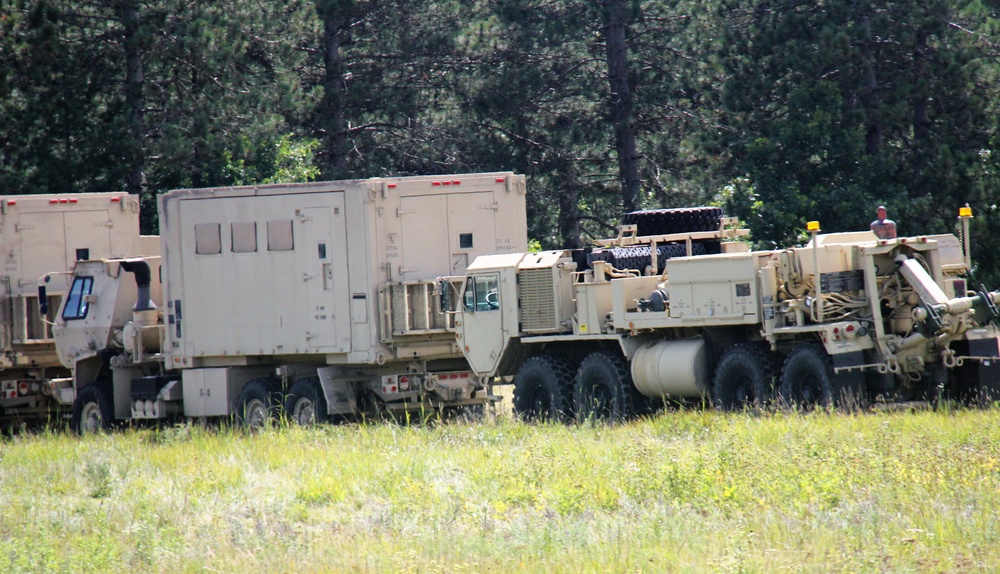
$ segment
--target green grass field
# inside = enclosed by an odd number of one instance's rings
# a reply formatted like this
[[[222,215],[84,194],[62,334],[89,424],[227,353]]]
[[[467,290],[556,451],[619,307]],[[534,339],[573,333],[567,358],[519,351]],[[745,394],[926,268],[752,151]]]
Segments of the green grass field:
[[[0,572],[288,572],[800,572],[986,572],[1000,569],[1000,410],[933,413],[731,415],[697,411],[673,412],[621,426],[524,425],[503,417],[482,422],[403,427],[391,424],[328,426],[315,429],[279,428],[257,435],[187,426],[158,430],[133,430],[82,439],[60,432],[17,435],[0,441]]]

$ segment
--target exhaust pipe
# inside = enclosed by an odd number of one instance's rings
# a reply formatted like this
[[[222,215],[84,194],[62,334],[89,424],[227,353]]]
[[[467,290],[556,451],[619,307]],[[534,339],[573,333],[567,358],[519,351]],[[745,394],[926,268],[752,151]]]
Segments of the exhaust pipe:
[[[150,294],[151,278],[151,272],[148,263],[142,259],[127,259],[120,262],[121,269],[134,274],[137,287],[137,300],[133,310],[133,312],[155,310],[156,306],[151,300]]]

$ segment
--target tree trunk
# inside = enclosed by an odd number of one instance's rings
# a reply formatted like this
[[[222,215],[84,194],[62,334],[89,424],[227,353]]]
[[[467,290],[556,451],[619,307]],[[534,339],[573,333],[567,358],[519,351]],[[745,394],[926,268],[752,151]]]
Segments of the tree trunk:
[[[563,241],[563,249],[577,249],[583,246],[581,234],[579,198],[579,185],[576,174],[576,166],[570,163],[568,170],[562,179],[564,183],[559,193],[559,231]]]
[[[928,148],[931,144],[930,137],[930,123],[928,116],[929,100],[930,96],[928,64],[928,32],[922,29],[917,32],[917,36],[914,54],[914,82],[912,124],[913,134],[912,179],[914,190],[921,195],[932,195],[935,190],[920,189],[924,174]]]
[[[324,78],[323,82],[324,94],[318,112],[319,126],[322,130],[325,149],[326,161],[322,162],[324,167],[323,172],[324,177],[331,179],[341,176],[347,170],[347,129],[345,115],[345,97],[344,68],[341,55],[341,47],[350,22],[349,11],[343,2],[317,2],[317,10],[324,26],[322,53],[324,66]]]
[[[145,104],[144,95],[144,79],[141,46],[141,39],[139,35],[140,13],[137,0],[121,0],[115,4],[115,13],[123,28],[123,45],[125,53],[125,105],[128,116],[128,156],[126,160],[128,167],[125,178],[125,190],[131,194],[140,194],[142,190],[145,158],[144,124],[143,120]]]
[[[628,77],[629,67],[628,52],[626,40],[626,28],[629,18],[630,5],[628,0],[604,0],[603,9],[607,62],[611,96],[611,114],[615,132],[615,141],[619,167],[619,178],[622,188],[623,207],[626,213],[638,209],[640,182],[638,166],[639,155],[637,151],[633,112],[633,101]]]
[[[864,41],[865,59],[861,93],[861,100],[865,111],[866,133],[865,139],[866,153],[870,155],[876,155],[880,153],[883,142],[882,128],[879,116],[879,102],[876,69],[878,56],[876,43],[872,33],[870,18],[865,17],[862,22],[864,34]]]

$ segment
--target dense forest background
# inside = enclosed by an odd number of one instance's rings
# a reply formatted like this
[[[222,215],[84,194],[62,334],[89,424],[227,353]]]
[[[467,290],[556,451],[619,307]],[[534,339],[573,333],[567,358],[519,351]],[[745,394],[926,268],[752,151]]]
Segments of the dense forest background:
[[[624,210],[718,204],[746,221],[760,247],[801,242],[806,221],[818,218],[827,232],[867,228],[878,204],[885,204],[904,235],[954,231],[957,207],[969,203],[975,211],[973,256],[981,278],[1000,288],[1000,81],[1000,2],[993,0],[910,0],[871,2],[852,0],[284,0],[0,0],[0,194],[126,190],[143,196],[146,232],[155,232],[155,195],[174,188],[431,173],[510,170],[529,175],[529,236],[545,247],[577,246],[612,232]]]

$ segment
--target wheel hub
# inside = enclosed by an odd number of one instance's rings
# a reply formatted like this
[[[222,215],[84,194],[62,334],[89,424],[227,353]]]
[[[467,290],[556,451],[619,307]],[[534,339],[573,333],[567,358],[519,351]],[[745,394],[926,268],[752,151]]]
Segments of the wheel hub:
[[[261,429],[265,426],[267,419],[267,408],[262,401],[255,399],[247,403],[245,414],[245,423],[248,428],[253,429]]]
[[[302,426],[308,426],[314,424],[315,420],[315,406],[311,400],[307,398],[300,398],[295,404],[292,414],[293,421]]]
[[[99,405],[94,402],[89,402],[82,408],[81,422],[82,420],[81,429],[86,433],[98,433],[103,427],[103,418],[101,414]]]

